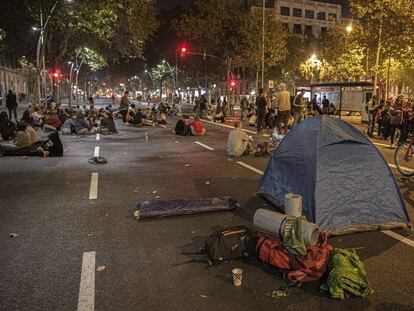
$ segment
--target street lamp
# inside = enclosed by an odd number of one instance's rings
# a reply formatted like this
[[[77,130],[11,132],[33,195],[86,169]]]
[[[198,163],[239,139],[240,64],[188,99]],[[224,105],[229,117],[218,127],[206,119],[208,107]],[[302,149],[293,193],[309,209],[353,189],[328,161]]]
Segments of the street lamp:
[[[346,29],[347,33],[350,34],[351,33],[353,29],[352,24],[351,24],[347,26]]]

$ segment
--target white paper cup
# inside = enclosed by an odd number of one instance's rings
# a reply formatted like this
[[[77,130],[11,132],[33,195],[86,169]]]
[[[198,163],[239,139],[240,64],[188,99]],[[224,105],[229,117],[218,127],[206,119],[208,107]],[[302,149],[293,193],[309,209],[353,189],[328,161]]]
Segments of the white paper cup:
[[[242,278],[243,270],[238,268],[236,268],[232,270],[233,280],[234,285],[237,286],[241,286],[242,282]]]

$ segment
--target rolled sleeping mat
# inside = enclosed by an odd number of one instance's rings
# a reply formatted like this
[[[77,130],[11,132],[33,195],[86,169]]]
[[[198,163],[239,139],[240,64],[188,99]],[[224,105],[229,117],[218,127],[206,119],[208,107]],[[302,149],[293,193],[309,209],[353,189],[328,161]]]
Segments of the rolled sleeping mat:
[[[254,215],[253,222],[256,229],[261,232],[282,237],[282,235],[287,217],[293,217],[268,210],[262,209],[258,209]],[[308,246],[317,244],[320,235],[318,226],[305,220],[301,221],[301,235],[307,247]]]
[[[285,213],[286,215],[290,215],[295,217],[299,217],[302,216],[302,197],[303,196],[292,193],[287,193],[285,196],[285,205],[284,203],[285,209]]]

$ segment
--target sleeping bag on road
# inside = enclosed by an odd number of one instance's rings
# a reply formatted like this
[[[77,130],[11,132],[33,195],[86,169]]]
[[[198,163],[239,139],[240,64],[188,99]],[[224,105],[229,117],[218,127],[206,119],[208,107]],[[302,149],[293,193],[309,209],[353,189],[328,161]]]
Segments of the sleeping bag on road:
[[[230,211],[236,209],[240,204],[234,199],[230,197],[220,197],[218,198],[208,198],[196,200],[156,200],[139,202],[137,206],[137,211],[134,212],[134,216],[138,219],[144,219],[164,217],[183,215],[187,215],[220,211]]]

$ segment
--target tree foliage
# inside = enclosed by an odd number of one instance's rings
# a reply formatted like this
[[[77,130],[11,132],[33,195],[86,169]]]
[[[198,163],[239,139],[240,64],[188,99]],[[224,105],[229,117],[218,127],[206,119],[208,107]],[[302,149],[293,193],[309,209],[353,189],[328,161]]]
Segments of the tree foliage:
[[[195,2],[193,10],[182,15],[176,22],[176,27],[178,35],[185,41],[189,42],[192,50],[200,52],[206,52],[220,57],[226,60],[228,65],[231,58],[231,65],[255,70],[259,67],[261,62],[262,38],[262,11],[257,9],[246,10],[242,7],[235,5],[232,1],[210,0],[199,0]],[[265,64],[267,69],[278,64],[285,59],[287,52],[286,46],[287,42],[287,34],[280,23],[275,20],[272,12],[267,12],[266,18],[265,39]],[[224,72],[227,68],[222,63],[222,71]],[[217,68],[217,63],[210,67]]]

